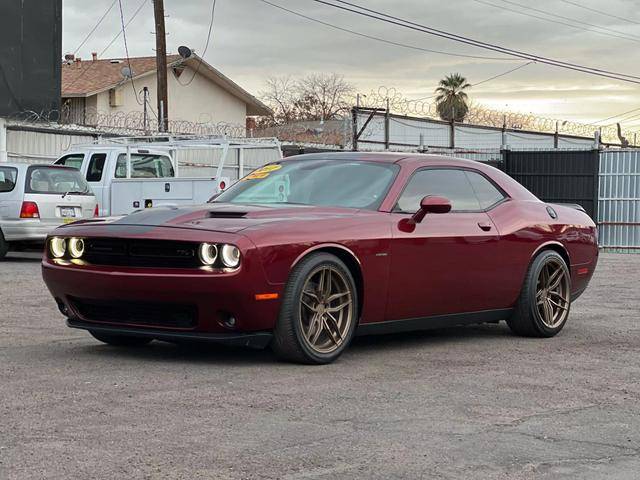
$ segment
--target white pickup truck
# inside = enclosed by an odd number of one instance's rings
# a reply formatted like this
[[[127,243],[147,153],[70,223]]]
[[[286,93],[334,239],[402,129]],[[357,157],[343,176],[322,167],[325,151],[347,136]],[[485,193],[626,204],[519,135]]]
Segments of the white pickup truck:
[[[166,149],[143,148],[138,145],[131,146],[96,144],[80,146],[56,160],[55,164],[76,168],[80,171],[95,194],[99,207],[99,216],[125,215],[139,209],[167,205],[202,204],[229,185],[229,178],[219,176],[212,178],[184,178],[177,176],[178,165]],[[221,165],[217,173],[222,171]]]

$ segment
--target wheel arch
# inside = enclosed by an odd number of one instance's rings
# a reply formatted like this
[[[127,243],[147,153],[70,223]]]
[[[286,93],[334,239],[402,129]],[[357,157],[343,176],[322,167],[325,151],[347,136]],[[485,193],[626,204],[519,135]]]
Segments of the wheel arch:
[[[333,255],[340,259],[348,268],[353,278],[356,285],[358,300],[358,322],[362,313],[364,304],[364,283],[361,264],[361,261],[353,251],[341,244],[320,244],[308,249],[296,258],[290,269],[292,269],[303,259],[314,253],[328,253]]]
[[[571,259],[569,253],[565,247],[560,242],[554,241],[550,241],[552,242],[547,242],[539,246],[533,253],[531,257],[531,263],[541,252],[550,250],[554,251],[561,255],[565,261],[568,269],[571,271]]]

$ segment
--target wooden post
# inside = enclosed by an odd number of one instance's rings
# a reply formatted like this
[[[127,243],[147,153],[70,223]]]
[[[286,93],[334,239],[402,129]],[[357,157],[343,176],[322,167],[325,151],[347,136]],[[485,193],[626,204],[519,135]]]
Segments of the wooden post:
[[[167,71],[166,45],[165,21],[163,0],[153,0],[154,6],[155,27],[156,37],[156,53],[157,75],[157,104],[158,112],[162,112],[161,121],[159,125],[159,131],[164,132],[168,132],[168,110]]]

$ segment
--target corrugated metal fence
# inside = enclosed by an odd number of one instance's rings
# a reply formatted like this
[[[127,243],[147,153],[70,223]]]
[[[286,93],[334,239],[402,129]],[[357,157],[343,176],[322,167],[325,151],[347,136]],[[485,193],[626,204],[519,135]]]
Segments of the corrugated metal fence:
[[[598,200],[599,206],[598,212],[599,240],[600,246],[609,251],[640,253],[640,150],[621,150],[619,151],[605,151],[600,153],[599,184]]]

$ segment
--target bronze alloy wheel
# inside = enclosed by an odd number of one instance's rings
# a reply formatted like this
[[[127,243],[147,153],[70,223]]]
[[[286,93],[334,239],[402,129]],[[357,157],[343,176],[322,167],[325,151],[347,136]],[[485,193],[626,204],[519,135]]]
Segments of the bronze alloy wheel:
[[[570,300],[570,281],[566,272],[565,266],[556,258],[550,257],[542,267],[538,276],[536,287],[536,309],[544,325],[550,328],[554,329],[563,323],[566,319],[569,312]]]
[[[349,283],[342,272],[330,265],[324,264],[314,269],[307,277],[303,287],[299,302],[299,319],[303,336],[309,347],[319,353],[326,354],[335,351],[346,341],[355,315],[355,307]]]

